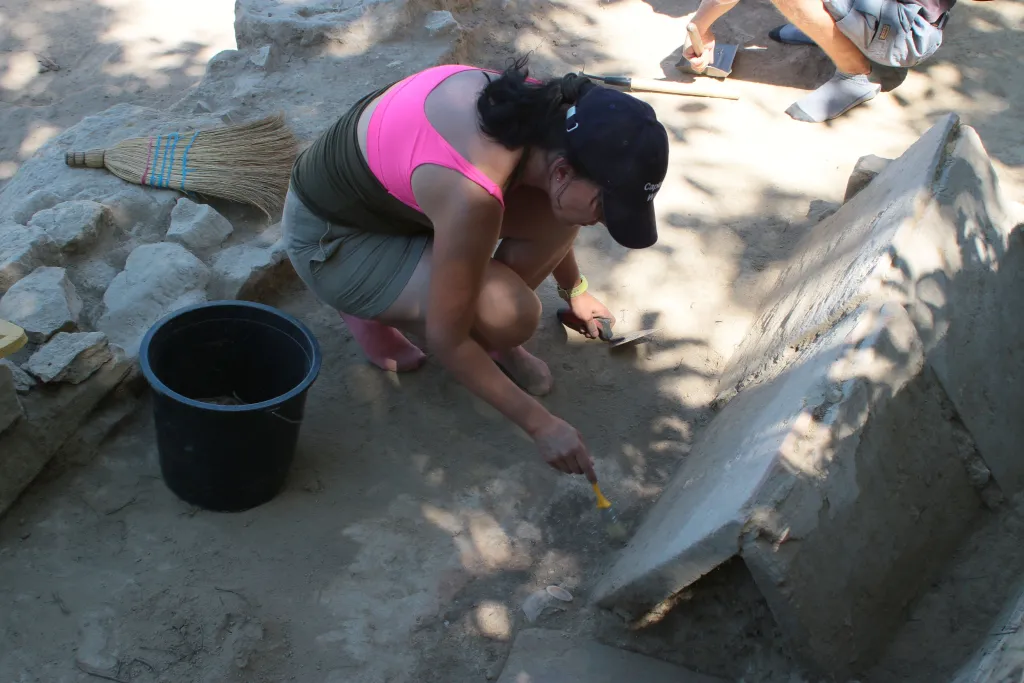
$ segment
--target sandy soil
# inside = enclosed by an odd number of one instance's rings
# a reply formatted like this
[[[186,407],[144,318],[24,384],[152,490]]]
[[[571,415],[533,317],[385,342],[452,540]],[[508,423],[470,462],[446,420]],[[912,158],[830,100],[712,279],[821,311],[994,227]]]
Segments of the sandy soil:
[[[325,349],[324,369],[312,392],[295,470],[283,495],[260,509],[233,516],[196,511],[177,500],[161,482],[146,406],[92,457],[55,465],[0,523],[0,628],[9,647],[0,652],[0,680],[95,681],[85,670],[114,672],[131,681],[477,681],[497,676],[515,630],[526,624],[520,605],[533,590],[559,584],[579,596],[561,612],[542,616],[541,624],[578,632],[737,680],[798,682],[765,608],[741,566],[722,567],[662,622],[637,632],[583,604],[614,544],[599,534],[590,492],[581,482],[556,476],[539,463],[528,440],[431,363],[420,373],[397,377],[370,369],[336,316],[296,288],[275,302],[310,324]],[[585,273],[625,327],[662,326],[663,338],[633,353],[614,355],[598,344],[567,340],[552,316],[558,301],[549,282],[542,287],[546,318],[531,346],[551,364],[558,384],[547,405],[580,428],[593,450],[606,491],[630,523],[655,499],[707,419],[714,381],[796,241],[813,223],[807,209],[841,201],[848,174],[860,155],[897,156],[942,113],[953,109],[980,132],[1013,198],[1024,188],[1024,82],[1013,60],[1024,13],[1021,3],[961,1],[941,53],[897,88],[827,126],[796,123],[783,113],[790,102],[829,74],[829,64],[816,48],[777,46],[764,35],[782,20],[768,3],[747,0],[720,22],[719,39],[745,45],[729,84],[743,96],[738,102],[647,94],[673,135],[672,169],[659,201],[664,231],[657,248],[627,255],[595,229],[580,236],[579,249]],[[89,113],[123,100],[165,107],[185,96],[211,54],[232,46],[230,2],[177,3],[170,17],[154,3],[3,1],[1,87],[9,125],[0,132],[0,171],[7,176],[45,139]],[[576,70],[673,78],[687,18],[697,2],[508,0],[455,7],[469,37],[459,55],[483,65],[500,66],[513,54],[531,50],[540,74]],[[964,592],[962,581],[941,582],[887,660],[864,681],[935,681],[981,634],[939,623],[951,609],[976,626],[993,616],[1010,577],[1024,569],[1021,553],[999,546],[1002,528],[1016,528],[1018,513],[1008,506],[979,532],[978,546],[1006,563],[1002,578]],[[340,108],[395,73],[388,50],[416,50],[411,45],[295,63],[290,68],[328,69],[343,63],[335,89],[303,108],[307,119],[327,125]],[[249,106],[277,107],[302,87],[267,74],[274,86]],[[48,56],[62,69],[39,74],[34,51]]]
[[[0,129],[0,188],[13,176],[19,165],[47,141],[82,118],[124,101],[161,109],[173,103],[202,78],[208,59],[221,50],[236,48],[233,27],[233,3],[229,0],[183,0],[173,3],[173,10],[159,0],[4,0],[0,2],[0,113],[5,123]]]

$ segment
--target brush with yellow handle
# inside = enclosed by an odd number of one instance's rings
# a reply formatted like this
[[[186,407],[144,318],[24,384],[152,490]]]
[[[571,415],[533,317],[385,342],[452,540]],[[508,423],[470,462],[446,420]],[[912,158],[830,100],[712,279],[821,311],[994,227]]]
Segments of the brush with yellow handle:
[[[602,493],[596,480],[591,483],[597,499],[597,506],[600,511],[606,534],[611,538],[615,540],[621,540],[625,538],[627,534],[625,526],[619,521],[611,503]]]
[[[18,326],[0,318],[0,358],[4,358],[13,354],[26,345],[27,341],[27,336],[24,330]]]

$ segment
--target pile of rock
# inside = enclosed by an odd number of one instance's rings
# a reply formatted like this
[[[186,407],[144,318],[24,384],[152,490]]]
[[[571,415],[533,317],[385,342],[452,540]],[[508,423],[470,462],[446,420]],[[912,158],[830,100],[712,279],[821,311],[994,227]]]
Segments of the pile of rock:
[[[111,147],[122,139],[213,127],[282,112],[299,139],[308,140],[330,123],[328,112],[339,112],[374,87],[434,64],[455,60],[467,36],[450,12],[409,0],[368,0],[338,8],[332,3],[241,0],[236,7],[237,50],[224,51],[212,59],[202,82],[166,113],[123,103],[85,119],[39,149],[0,191],[0,315],[27,330],[30,344],[0,365],[0,515],[75,431],[103,399],[133,372],[143,335],[158,319],[180,308],[203,301],[234,298],[258,300],[294,274],[285,256],[278,226],[235,205],[207,204],[175,191],[131,184],[104,170],[66,167],[65,152]]]
[[[170,121],[158,112],[122,105],[85,120],[43,148],[11,181],[0,196],[0,317],[25,329],[29,345],[0,365],[0,513],[6,508],[96,405],[134,370],[142,337],[158,319],[183,307],[209,300],[239,298],[253,299],[294,274],[285,255],[278,225],[268,226],[266,219],[242,212],[234,223],[210,205],[171,191],[132,185],[103,170],[70,169],[62,163],[65,150],[107,146],[118,139],[156,130],[184,130],[190,123]],[[62,438],[38,439],[41,430]],[[74,400],[75,410],[56,410]],[[56,419],[60,426],[44,425]]]

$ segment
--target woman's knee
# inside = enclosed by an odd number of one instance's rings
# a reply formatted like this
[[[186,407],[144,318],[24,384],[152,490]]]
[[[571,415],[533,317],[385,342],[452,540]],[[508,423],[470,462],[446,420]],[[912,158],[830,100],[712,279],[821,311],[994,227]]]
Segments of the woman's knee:
[[[537,329],[542,311],[542,305],[537,295],[513,270],[501,263],[491,260],[478,301],[478,310],[476,330],[493,349],[507,349],[521,345],[531,338]]]

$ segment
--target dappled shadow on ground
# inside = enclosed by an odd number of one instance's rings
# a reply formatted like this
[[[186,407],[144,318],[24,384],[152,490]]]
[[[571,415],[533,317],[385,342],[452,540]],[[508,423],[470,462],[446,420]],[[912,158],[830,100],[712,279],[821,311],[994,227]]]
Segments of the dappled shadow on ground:
[[[958,113],[966,123],[977,129],[991,156],[1005,167],[1015,170],[1014,181],[1020,182],[1019,174],[1024,167],[1024,130],[1020,123],[1020,112],[1024,104],[1024,74],[1015,67],[1021,43],[1024,12],[1020,3],[963,1],[958,3],[944,33],[944,42],[932,59],[914,70],[922,77],[892,92],[893,97],[909,120],[932,120],[950,111]]]
[[[1022,523],[1020,494],[1005,501],[997,483],[979,462],[985,456],[968,436],[966,457],[976,460],[971,468],[978,484],[984,485],[983,498],[988,507],[972,520],[943,567],[931,574],[921,594],[904,607],[905,623],[877,665],[866,674],[870,681],[920,683],[948,679],[971,659],[990,636],[1008,602],[1017,596],[1024,571],[1024,550],[1017,541]],[[892,260],[907,278],[906,293],[924,299],[914,317],[920,321],[934,321],[934,327],[924,326],[924,336],[952,321],[942,352],[948,354],[945,363],[954,368],[961,363],[977,363],[977,357],[960,359],[957,350],[975,344],[992,351],[992,364],[979,369],[976,383],[962,379],[959,402],[967,401],[974,415],[966,428],[976,428],[982,401],[997,404],[990,429],[1006,429],[1006,406],[1018,404],[1021,394],[1013,383],[992,382],[994,378],[1020,375],[1020,355],[1007,340],[1020,338],[1020,311],[1004,306],[1024,284],[1024,224],[1017,224],[1009,234],[1000,234],[987,220],[978,220],[972,212],[978,208],[967,201],[949,208],[958,223],[956,242],[963,269],[951,279],[942,271],[912,273],[907,259],[897,252]],[[950,421],[965,429],[960,415],[949,405]],[[1005,387],[997,396],[988,393],[995,384]],[[973,434],[978,443],[992,435]],[[969,325],[971,312],[978,317],[978,323]]]
[[[154,594],[175,595],[183,586],[206,592],[193,605],[224,605],[224,590],[259,596],[259,606],[223,608],[259,619],[264,630],[248,665],[270,674],[336,681],[398,679],[433,681],[475,680],[499,671],[515,631],[528,625],[520,607],[531,592],[553,583],[575,592],[577,599],[538,624],[585,631],[604,619],[603,639],[726,675],[741,675],[777,644],[767,610],[738,568],[729,567],[692,597],[659,623],[631,636],[616,615],[591,612],[584,604],[587,591],[617,548],[602,533],[592,494],[582,480],[557,475],[538,460],[529,439],[465,391],[435,362],[410,375],[385,374],[368,366],[339,318],[298,287],[274,302],[311,326],[326,351],[322,375],[311,392],[297,461],[285,492],[270,505],[238,516],[190,510],[161,487],[150,428],[136,424],[101,458],[33,490],[0,525],[0,536],[17,549],[0,560],[8,605],[21,595],[42,595],[8,612],[41,625],[64,649],[27,659],[28,645],[4,665],[63,675],[74,665],[65,646],[76,641],[75,626],[45,595],[58,593],[76,618],[105,601],[134,618],[120,633],[120,656],[147,660],[133,680],[155,680],[162,671],[188,676],[189,655],[200,665],[219,643],[205,643],[170,664],[142,656],[130,625],[163,613],[145,606]],[[596,458],[604,488],[626,522],[635,526],[686,457],[710,415],[707,409],[720,368],[796,243],[815,223],[802,217],[814,189],[801,192],[784,182],[787,170],[802,162],[756,153],[742,159],[704,152],[737,134],[719,118],[720,103],[665,97],[656,102],[674,143],[670,180],[662,192],[662,241],[644,254],[629,254],[611,244],[600,228],[585,230],[578,247],[584,272],[627,329],[662,326],[657,342],[615,354],[598,342],[576,344],[555,321],[552,283],[544,283],[545,322],[530,347],[551,364],[558,388],[544,403],[580,430]],[[613,68],[622,45],[600,42],[601,23],[579,4],[534,1],[458,10],[466,41],[448,56],[499,69],[512,57],[531,51],[538,75],[554,75],[595,63]],[[326,53],[301,56],[279,71],[246,76],[257,83],[241,97],[208,102],[245,118],[277,108],[288,109],[307,138],[326,126],[357,97],[407,73],[421,45],[391,43],[342,59]],[[814,48],[791,48],[812,56],[790,84],[811,88],[822,67]],[[694,642],[701,619],[731,612],[736,618],[701,642]],[[196,618],[222,636],[233,631],[217,608]],[[749,19],[747,2],[729,16],[741,26]],[[179,623],[164,629],[168,639],[189,629]],[[767,103],[751,97],[755,114],[770,112]],[[315,89],[311,68],[331,77]],[[247,680],[244,666],[223,679]],[[106,578],[128,587],[114,596]],[[734,581],[743,585],[740,595],[725,596]]]
[[[5,123],[0,139],[0,190],[28,157],[45,142],[84,117],[122,102],[162,108],[176,100],[202,77],[206,62],[216,50],[234,45],[230,22],[233,3],[228,0],[186,0],[174,18],[167,18],[163,3],[149,2],[120,4],[112,1],[10,0],[0,10],[0,107]]]
[[[910,82],[904,85],[905,74],[892,70],[884,75],[883,92],[890,92],[901,110],[898,115],[920,135],[937,116],[953,111],[959,113],[969,125],[976,127],[985,141],[1004,140],[1009,144],[992,145],[991,155],[1006,165],[1019,170],[1024,164],[1024,137],[1019,131],[1019,112],[1024,103],[1024,78],[1014,65],[1021,39],[1022,13],[1019,4],[1007,1],[983,2],[966,0],[957,4],[944,31],[943,44],[932,58],[910,70]],[[830,77],[835,67],[818,47],[781,45],[767,37],[769,30],[787,21],[770,3],[745,0],[717,21],[714,28],[718,41],[740,46],[729,80],[812,90]],[[675,18],[689,18],[700,4],[693,1],[644,0],[657,12]],[[691,81],[696,77],[681,73],[675,66],[681,57],[685,35],[680,35],[678,48],[661,61],[665,79]]]

